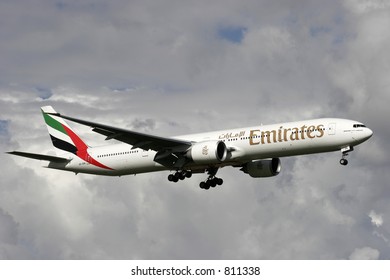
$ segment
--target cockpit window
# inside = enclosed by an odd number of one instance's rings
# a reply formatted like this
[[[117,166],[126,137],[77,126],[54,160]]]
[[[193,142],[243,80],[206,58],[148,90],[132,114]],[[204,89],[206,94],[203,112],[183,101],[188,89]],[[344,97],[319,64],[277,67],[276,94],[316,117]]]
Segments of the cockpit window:
[[[356,128],[363,127],[367,127],[365,125],[361,124],[354,124],[353,127]]]

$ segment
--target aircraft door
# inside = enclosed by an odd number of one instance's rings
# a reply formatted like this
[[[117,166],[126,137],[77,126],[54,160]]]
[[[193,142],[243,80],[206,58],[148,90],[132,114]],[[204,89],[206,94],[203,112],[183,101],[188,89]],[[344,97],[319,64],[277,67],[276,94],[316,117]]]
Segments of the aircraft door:
[[[143,158],[148,157],[149,154],[149,150],[142,150],[142,157],[145,157]]]
[[[336,133],[336,123],[330,123],[328,127],[328,135],[335,135]]]

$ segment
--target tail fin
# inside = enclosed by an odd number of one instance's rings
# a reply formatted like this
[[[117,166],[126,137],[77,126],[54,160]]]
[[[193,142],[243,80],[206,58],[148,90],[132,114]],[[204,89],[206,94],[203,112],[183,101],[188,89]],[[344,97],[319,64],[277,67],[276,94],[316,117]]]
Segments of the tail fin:
[[[57,112],[50,106],[44,106],[46,107],[41,107],[42,113],[45,121],[53,144],[56,148],[78,155],[85,153],[88,148],[86,144],[70,127],[65,121],[64,119],[58,116],[50,115]]]

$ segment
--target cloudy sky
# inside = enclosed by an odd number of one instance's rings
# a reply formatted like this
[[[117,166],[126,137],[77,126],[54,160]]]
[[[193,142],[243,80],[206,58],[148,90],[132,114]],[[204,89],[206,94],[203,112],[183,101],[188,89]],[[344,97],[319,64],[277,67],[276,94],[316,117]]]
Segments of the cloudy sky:
[[[0,8],[0,259],[390,259],[390,173],[389,126],[390,80],[390,2],[381,0],[293,1],[254,0],[224,1],[66,0],[1,0]],[[41,168],[41,162],[9,156],[3,152],[15,150],[55,154],[39,109],[45,105],[51,105],[64,114],[163,136],[327,116],[359,120],[374,130],[374,136],[350,154],[348,167],[339,165],[340,152],[282,159],[283,170],[278,177],[255,180],[237,169],[224,168],[218,173],[225,181],[223,186],[207,191],[199,189],[198,184],[206,175],[194,175],[191,179],[175,184],[167,182],[167,172],[113,178],[74,174]],[[104,138],[75,123],[74,127],[90,145],[104,145]]]

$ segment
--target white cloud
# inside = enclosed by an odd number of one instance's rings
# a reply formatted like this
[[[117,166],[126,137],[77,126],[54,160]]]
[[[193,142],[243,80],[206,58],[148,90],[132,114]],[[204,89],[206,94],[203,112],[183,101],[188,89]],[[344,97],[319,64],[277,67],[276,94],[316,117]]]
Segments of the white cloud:
[[[381,214],[378,214],[373,210],[372,209],[368,215],[371,219],[371,223],[377,227],[381,227],[383,224],[383,218]]]
[[[368,247],[364,247],[362,248],[356,248],[349,257],[350,260],[375,260],[379,259],[380,253],[378,250]]]
[[[386,9],[390,7],[390,3],[388,1],[384,0],[345,0],[346,7],[347,7],[357,14],[363,14],[380,10]]]

